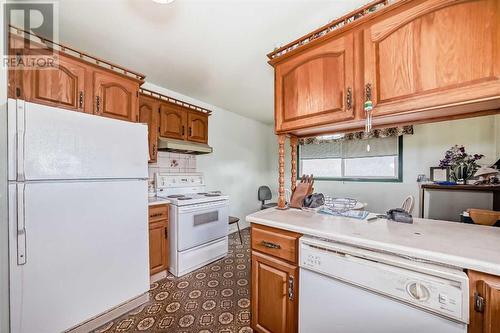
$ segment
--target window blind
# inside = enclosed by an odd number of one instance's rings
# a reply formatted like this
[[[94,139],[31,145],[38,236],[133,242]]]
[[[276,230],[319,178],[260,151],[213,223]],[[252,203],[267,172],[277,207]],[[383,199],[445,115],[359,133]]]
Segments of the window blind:
[[[386,138],[375,138],[359,140],[353,140],[330,142],[315,144],[300,145],[300,159],[315,159],[338,158],[356,158],[382,156],[398,155],[398,137],[388,137]]]
[[[340,158],[342,157],[342,147],[340,142],[335,142],[333,143],[328,143],[312,144],[304,145],[300,146],[300,158],[303,159]]]

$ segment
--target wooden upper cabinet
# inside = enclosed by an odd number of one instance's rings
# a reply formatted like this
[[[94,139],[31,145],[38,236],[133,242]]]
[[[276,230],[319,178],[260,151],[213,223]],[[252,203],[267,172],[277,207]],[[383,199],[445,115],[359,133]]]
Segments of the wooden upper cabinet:
[[[188,114],[187,110],[179,106],[164,102],[160,103],[160,136],[162,137],[182,140],[186,139],[188,134],[187,123]]]
[[[140,95],[139,100],[139,122],[144,123],[148,125],[149,158],[150,163],[156,162],[157,158],[158,131],[159,123],[159,102],[152,98],[144,95]]]
[[[77,61],[63,55],[59,53],[57,66],[53,68],[35,68],[24,70],[23,77],[23,81],[24,99],[31,102],[80,111],[84,111],[85,107],[85,78],[88,67]]]
[[[468,272],[470,287],[469,293],[470,301],[470,314],[469,333],[500,333],[500,277],[472,271]]]
[[[138,96],[139,86],[138,82],[122,79],[116,74],[104,71],[95,71],[93,79],[94,89],[94,113],[102,116],[129,121],[138,121]]]
[[[89,113],[129,121],[138,121],[138,97],[139,85],[144,81],[144,75],[126,69],[119,66],[83,53],[72,48],[60,45],[54,49],[49,49],[39,43],[38,48],[27,48],[24,37],[10,32],[9,37],[9,55],[19,57],[19,65],[9,67],[9,97],[23,99],[30,102]],[[53,66],[33,67],[33,60],[40,56],[48,59],[39,63],[48,64],[53,64]]]
[[[328,41],[317,47],[309,49],[277,65],[275,69],[275,118],[277,131],[284,131],[347,120],[354,118],[353,98],[354,84],[354,54],[353,33]]]
[[[190,111],[188,114],[188,135],[187,140],[191,141],[203,143],[208,143],[208,115],[200,112],[196,112]]]
[[[498,0],[472,0],[464,1],[442,0],[430,0],[409,4],[405,10],[400,10],[393,14],[389,12],[383,19],[376,21],[364,30],[364,61],[365,84],[371,84],[375,115],[389,114],[462,104],[500,96],[500,4]]]
[[[298,289],[298,267],[264,254],[252,250],[252,327],[256,333],[292,333],[297,332],[297,303],[295,299]]]

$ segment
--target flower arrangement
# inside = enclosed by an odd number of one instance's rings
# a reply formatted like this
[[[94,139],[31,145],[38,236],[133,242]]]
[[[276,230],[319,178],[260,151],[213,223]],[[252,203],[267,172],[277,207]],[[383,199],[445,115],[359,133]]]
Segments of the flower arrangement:
[[[476,162],[485,156],[481,154],[475,154],[471,155],[466,153],[464,146],[455,145],[446,151],[445,154],[444,159],[440,160],[439,166],[442,168],[450,168],[450,175],[453,180],[460,183],[465,183],[468,179],[472,177],[479,168],[481,166]]]

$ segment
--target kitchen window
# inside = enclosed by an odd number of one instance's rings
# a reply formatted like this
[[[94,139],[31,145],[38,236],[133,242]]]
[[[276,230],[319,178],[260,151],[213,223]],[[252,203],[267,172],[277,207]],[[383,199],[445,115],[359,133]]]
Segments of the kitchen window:
[[[402,164],[403,136],[396,137],[374,138],[359,140],[341,140],[329,142],[300,145],[298,151],[298,174],[313,174],[315,179],[322,180],[354,181],[375,182],[402,182]]]

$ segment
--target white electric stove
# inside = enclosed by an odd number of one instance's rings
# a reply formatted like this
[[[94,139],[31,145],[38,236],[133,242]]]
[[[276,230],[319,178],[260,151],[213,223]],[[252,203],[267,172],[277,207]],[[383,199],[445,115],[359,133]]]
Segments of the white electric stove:
[[[155,176],[156,196],[170,200],[169,242],[170,246],[169,257],[169,271],[176,276],[181,276],[227,255],[228,247],[228,219],[229,197],[218,191],[207,191],[203,175],[199,173],[157,173]]]

